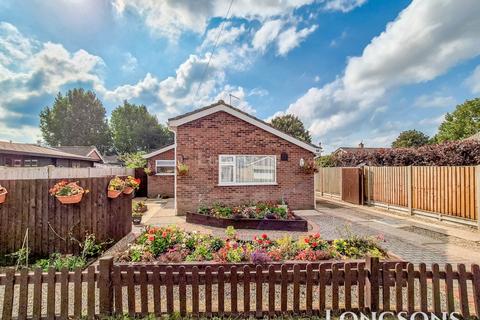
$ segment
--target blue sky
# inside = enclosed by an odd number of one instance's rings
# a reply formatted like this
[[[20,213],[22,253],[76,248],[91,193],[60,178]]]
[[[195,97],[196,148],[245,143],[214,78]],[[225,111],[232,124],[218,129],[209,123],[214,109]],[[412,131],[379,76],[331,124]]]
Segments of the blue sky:
[[[227,101],[229,92],[240,99],[232,99],[232,103],[264,120],[281,113],[294,113],[300,117],[313,134],[313,142],[322,144],[327,152],[341,146],[357,145],[361,140],[368,146],[388,146],[401,130],[418,129],[430,135],[434,134],[445,113],[453,110],[456,104],[480,95],[480,2],[476,0],[423,0],[419,1],[351,0],[295,0],[273,1],[233,0],[229,16],[225,19],[230,0],[172,1],[138,0],[76,0],[24,1],[0,0],[0,139],[29,142],[36,141],[41,137],[38,128],[38,114],[43,107],[51,104],[56,94],[78,85],[95,91],[109,112],[124,100],[144,104],[164,122],[171,117],[208,104],[221,98]],[[219,34],[218,46],[210,60],[210,53]]]

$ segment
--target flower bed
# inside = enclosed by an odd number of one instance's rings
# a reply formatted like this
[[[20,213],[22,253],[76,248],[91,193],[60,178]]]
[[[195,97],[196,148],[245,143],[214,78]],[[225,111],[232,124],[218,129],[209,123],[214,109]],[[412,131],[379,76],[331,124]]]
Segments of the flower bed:
[[[297,239],[287,236],[274,240],[266,234],[262,234],[249,241],[239,240],[233,227],[228,227],[226,231],[226,237],[222,238],[203,234],[187,232],[175,227],[147,227],[145,231],[129,249],[116,255],[116,260],[122,262],[148,262],[157,261],[163,263],[176,263],[202,261],[213,261],[219,263],[235,263],[248,262],[256,264],[261,264],[273,262],[296,261],[319,261],[333,259],[360,259],[368,255],[383,258],[387,257],[387,252],[378,245],[382,237],[363,237],[351,235],[345,238],[331,241],[323,240],[319,234],[314,234]]]
[[[285,231],[308,231],[308,222],[302,218],[295,215],[285,203],[264,202],[260,202],[254,205],[227,206],[219,204],[215,204],[211,207],[200,207],[196,213],[191,212],[187,212],[186,222],[224,228],[232,226],[238,229],[282,230]]]

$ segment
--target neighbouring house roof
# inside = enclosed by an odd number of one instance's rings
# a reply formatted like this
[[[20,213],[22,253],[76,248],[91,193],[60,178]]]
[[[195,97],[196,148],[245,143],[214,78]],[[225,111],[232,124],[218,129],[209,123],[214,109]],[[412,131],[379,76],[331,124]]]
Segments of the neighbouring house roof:
[[[103,163],[105,161],[104,158],[95,146],[60,146],[55,148],[62,151],[73,154],[86,157],[92,157],[92,154],[96,153]]]
[[[193,111],[170,119],[168,121],[169,128],[174,128],[195,120],[199,119],[217,112],[225,112],[264,130],[311,152],[316,154],[320,153],[321,149],[320,147],[303,141],[286,133],[275,128],[269,124],[245,112],[225,103],[223,100],[220,100],[213,104]]]
[[[172,145],[168,145],[152,152],[144,155],[143,158],[148,159],[152,157],[170,150],[175,148],[177,146],[174,144],[170,144]]]
[[[120,161],[117,155],[106,155],[102,157],[105,164],[122,164],[122,161]]]
[[[58,158],[79,160],[94,161],[98,161],[88,157],[70,153],[50,147],[46,147],[34,144],[18,143],[8,142],[4,141],[0,141],[0,153],[5,154],[31,155],[34,156],[43,157]]]
[[[336,154],[340,152],[358,152],[362,151],[364,152],[371,153],[383,150],[389,149],[391,148],[385,148],[367,147],[339,147],[338,149],[333,152],[333,154]]]
[[[466,141],[471,140],[480,141],[480,132],[477,133],[472,135],[462,140]]]

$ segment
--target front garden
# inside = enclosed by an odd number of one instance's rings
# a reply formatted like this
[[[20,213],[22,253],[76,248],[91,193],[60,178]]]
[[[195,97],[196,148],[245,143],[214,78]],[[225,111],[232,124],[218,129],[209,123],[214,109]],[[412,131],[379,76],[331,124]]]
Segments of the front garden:
[[[278,239],[271,239],[267,233],[263,233],[247,241],[238,239],[236,230],[232,227],[228,227],[225,232],[225,237],[218,237],[192,232],[187,232],[173,226],[168,227],[147,227],[135,243],[115,257],[116,261],[123,262],[150,262],[157,261],[163,263],[174,263],[211,261],[221,263],[236,263],[247,262],[255,264],[263,264],[273,262],[296,261],[317,261],[333,259],[339,260],[346,259],[360,259],[368,255],[383,258],[388,257],[387,253],[380,245],[383,237],[361,236],[350,234],[344,238],[329,241],[322,239],[320,234],[313,234],[296,239],[290,236],[285,236]]]

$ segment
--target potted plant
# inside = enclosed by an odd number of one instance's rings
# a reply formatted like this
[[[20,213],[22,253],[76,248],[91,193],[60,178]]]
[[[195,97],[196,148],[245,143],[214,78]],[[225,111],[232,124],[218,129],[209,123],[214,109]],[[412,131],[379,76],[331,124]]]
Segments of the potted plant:
[[[150,167],[146,167],[145,169],[144,167],[144,171],[147,176],[151,176],[153,175],[153,171]]]
[[[141,221],[143,214],[144,213],[138,212],[133,211],[132,214],[132,221],[134,225],[138,225],[141,224]]]
[[[0,203],[4,203],[6,199],[6,196],[8,192],[6,188],[0,185]]]
[[[79,186],[77,182],[67,182],[66,180],[62,180],[54,185],[49,191],[50,195],[54,196],[63,204],[74,204],[80,202],[84,194],[88,192],[88,191]]]
[[[123,193],[126,194],[130,194],[135,190],[139,189],[140,182],[141,180],[137,178],[135,178],[131,176],[127,176],[127,177],[125,180],[125,186],[123,190]]]
[[[177,167],[178,174],[181,176],[185,176],[187,175],[189,171],[189,166],[184,163],[179,163]]]
[[[123,192],[125,185],[125,181],[120,178],[117,175],[116,177],[110,180],[108,187],[108,194],[107,194],[109,198],[116,198]]]
[[[143,213],[147,211],[148,209],[146,204],[142,201],[138,201],[140,202],[135,202],[133,205],[133,210],[134,212]]]
[[[304,164],[300,166],[301,169],[303,173],[308,174],[312,174],[318,172],[318,169],[316,164],[314,160],[308,160],[304,162]]]

